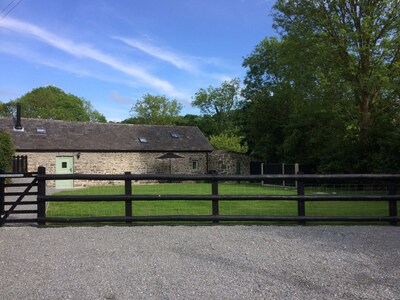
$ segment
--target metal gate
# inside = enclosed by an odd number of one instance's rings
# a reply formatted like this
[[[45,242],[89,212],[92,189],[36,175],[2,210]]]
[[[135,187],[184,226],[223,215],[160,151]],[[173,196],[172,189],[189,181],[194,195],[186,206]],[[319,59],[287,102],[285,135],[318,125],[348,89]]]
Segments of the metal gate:
[[[38,193],[37,188],[38,184],[37,173],[0,173],[0,226],[1,226],[7,223],[28,223],[37,222],[37,210],[38,212],[37,203],[38,205],[37,198]]]

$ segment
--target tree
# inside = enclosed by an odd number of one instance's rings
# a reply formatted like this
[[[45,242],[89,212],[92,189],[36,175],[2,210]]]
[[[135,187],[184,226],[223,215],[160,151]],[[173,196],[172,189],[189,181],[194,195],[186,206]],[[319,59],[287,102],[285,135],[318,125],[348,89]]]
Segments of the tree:
[[[10,117],[14,115],[16,109],[15,104],[13,101],[9,101],[11,102],[4,103],[0,102],[0,116],[6,117]]]
[[[209,115],[215,118],[217,125],[217,133],[221,133],[225,131],[230,127],[229,120],[230,115],[233,110],[238,107],[240,100],[240,82],[238,78],[223,82],[221,86],[217,88],[210,86],[206,90],[202,88],[196,93],[191,106],[198,107],[203,115]]]
[[[209,136],[213,134],[217,131],[216,124],[216,122],[212,116],[206,115],[201,116],[197,115],[187,114],[186,115],[178,117],[176,120],[175,125],[184,126],[195,126],[199,128],[206,136]]]
[[[176,99],[170,100],[164,96],[156,96],[149,94],[145,94],[142,98],[138,100],[131,110],[133,113],[133,119],[129,119],[125,122],[129,122],[129,120],[132,122],[144,124],[173,125],[179,115],[179,114],[182,109],[182,106]]]
[[[106,123],[107,121],[104,115],[101,114],[101,113],[94,109],[90,101],[88,100],[82,99],[84,106],[85,109],[89,117],[89,121],[92,122],[97,122]]]
[[[22,117],[31,118],[51,119],[73,121],[107,122],[106,121],[105,117],[92,107],[90,101],[78,97],[71,94],[68,94],[56,87],[52,86],[47,86],[34,89],[16,100],[6,103],[6,112],[12,115],[14,111],[17,102],[21,103],[22,109]]]
[[[337,63],[337,69],[345,80],[350,84],[354,99],[354,103],[359,115],[357,122],[360,132],[360,140],[362,144],[366,145],[368,141],[368,131],[373,121],[372,112],[377,104],[381,99],[382,91],[391,85],[391,78],[399,76],[400,14],[400,2],[396,0],[348,1],[331,1],[323,0],[303,1],[299,0],[294,1],[278,0],[275,5],[275,18],[276,26],[281,29],[282,35],[290,38],[295,35],[300,36],[307,42],[313,41],[318,45],[322,45],[328,48],[330,52],[323,52],[322,55],[329,55],[328,59],[334,59]]]
[[[248,149],[248,147],[246,143],[242,143],[242,139],[238,136],[236,136],[231,134],[221,133],[223,134],[215,135],[211,135],[210,138],[210,142],[216,150],[217,149],[221,149],[240,153],[247,153]]]
[[[12,166],[12,160],[14,153],[14,148],[11,136],[6,132],[0,130],[0,170],[6,171],[10,171]]]
[[[251,151],[267,159],[288,162],[314,162],[320,165],[320,170],[338,172],[371,172],[384,169],[377,159],[385,152],[386,170],[393,171],[388,165],[397,166],[394,149],[398,149],[399,141],[387,138],[399,135],[399,129],[395,127],[399,119],[397,113],[400,75],[399,62],[399,5],[398,1],[288,1],[278,0],[274,7],[275,11],[274,16],[275,26],[281,35],[280,39],[266,37],[244,61],[244,66],[248,68],[245,83],[244,95],[247,100],[245,110],[246,114],[245,131]]]

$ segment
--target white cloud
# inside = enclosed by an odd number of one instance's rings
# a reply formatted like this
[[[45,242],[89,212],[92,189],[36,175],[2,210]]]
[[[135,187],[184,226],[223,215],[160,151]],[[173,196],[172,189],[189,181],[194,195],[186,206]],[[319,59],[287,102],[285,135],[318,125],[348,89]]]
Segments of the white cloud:
[[[155,46],[136,39],[120,37],[114,37],[114,38],[123,42],[130,46],[139,50],[149,55],[159,59],[167,62],[173,65],[177,68],[192,73],[198,73],[197,66],[193,62],[180,55]]]
[[[123,96],[119,94],[115,91],[112,91],[110,97],[113,100],[121,104],[128,104],[133,103],[133,100],[129,97]]]
[[[231,69],[232,67],[228,65],[221,59],[214,57],[202,57],[185,55],[174,53],[164,49],[155,46],[137,39],[128,38],[120,37],[114,37],[115,39],[120,40],[130,46],[158,59],[165,61],[173,65],[179,69],[186,71],[195,75],[198,77],[211,78],[215,80],[219,83],[230,79],[234,76],[230,75],[221,73],[217,73],[209,71],[205,72],[202,70],[206,65],[218,68],[227,69]]]
[[[37,39],[62,51],[79,58],[88,58],[97,61],[134,78],[146,85],[159,90],[168,95],[175,97],[181,96],[181,93],[177,91],[173,85],[167,81],[158,78],[150,74],[139,66],[125,63],[110,55],[104,53],[87,44],[77,43],[59,36],[32,24],[24,22],[11,18],[5,18],[0,23],[0,27],[8,29]]]
[[[0,52],[15,56],[26,61],[45,66],[49,67],[70,73],[74,74],[81,77],[90,77],[95,78],[102,81],[114,83],[118,83],[130,86],[135,86],[133,82],[128,80],[121,80],[114,77],[103,74],[96,72],[96,73],[89,71],[82,66],[77,64],[70,61],[67,62],[54,59],[51,59],[40,54],[29,51],[25,48],[8,42],[4,42],[0,44]]]

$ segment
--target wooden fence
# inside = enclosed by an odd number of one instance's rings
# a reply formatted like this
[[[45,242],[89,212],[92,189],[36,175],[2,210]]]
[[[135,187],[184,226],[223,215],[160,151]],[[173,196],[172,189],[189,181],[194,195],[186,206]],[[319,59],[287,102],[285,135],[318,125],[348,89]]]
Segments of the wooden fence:
[[[28,159],[27,155],[16,155],[18,156],[13,156],[13,172],[16,173],[27,173],[28,171]]]
[[[293,221],[302,224],[306,222],[329,222],[334,221],[367,222],[381,221],[396,225],[399,220],[397,209],[397,202],[400,198],[397,192],[397,186],[400,179],[400,175],[385,175],[379,174],[357,175],[225,175],[174,175],[152,174],[131,174],[128,172],[118,175],[82,174],[66,174],[60,175],[46,174],[45,169],[40,167],[37,174],[38,186],[38,214],[37,221],[39,225],[44,225],[48,222],[70,223],[93,222],[123,222],[130,223],[134,222],[175,221],[210,221],[217,223],[224,221]],[[388,204],[387,214],[382,216],[307,216],[305,203],[309,201],[384,201]],[[125,216],[81,217],[52,217],[46,216],[46,204],[52,202],[97,202],[100,201],[125,201]],[[113,195],[46,195],[46,182],[50,180],[67,180],[69,179],[78,180],[125,181],[125,194]],[[209,201],[213,212],[209,215],[180,215],[134,216],[132,209],[132,201],[170,201],[172,200],[189,201]],[[297,216],[236,215],[221,215],[219,205],[221,201],[250,201],[250,200],[273,201],[297,201]],[[219,182],[251,182],[275,179],[284,180],[295,180],[297,184],[297,195],[219,195]],[[209,182],[212,188],[210,195],[141,195],[132,193],[132,181],[143,181],[141,180],[163,181],[172,181]],[[340,182],[350,182],[366,182],[377,181],[387,186],[387,194],[367,195],[305,195],[305,187],[308,182],[319,182],[323,183]]]

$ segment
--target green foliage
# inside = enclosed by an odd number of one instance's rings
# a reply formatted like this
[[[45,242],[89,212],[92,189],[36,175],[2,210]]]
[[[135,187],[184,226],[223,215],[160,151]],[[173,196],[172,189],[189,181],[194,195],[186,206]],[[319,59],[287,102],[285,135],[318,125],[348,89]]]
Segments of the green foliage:
[[[193,101],[192,102],[192,106],[199,108],[202,114],[211,116],[215,119],[217,127],[217,133],[222,133],[233,126],[229,123],[231,112],[239,106],[240,102],[240,82],[238,78],[223,82],[221,86],[217,88],[210,86],[206,90],[202,88],[196,93]]]
[[[247,100],[245,110],[245,132],[251,152],[271,161],[310,163],[319,164],[319,170],[325,172],[400,172],[399,160],[396,156],[400,143],[398,139],[399,133],[398,99],[400,78],[398,52],[400,24],[398,1],[361,2],[331,1],[292,1],[278,0],[274,7],[275,27],[281,35],[280,39],[271,38],[263,40],[243,62],[247,70],[243,94]]]
[[[29,118],[51,119],[73,121],[107,122],[106,121],[105,117],[92,107],[90,101],[78,97],[71,94],[66,93],[60,89],[53,86],[47,86],[34,89],[28,93],[17,99],[4,104],[5,108],[6,114],[13,115],[15,111],[16,102],[21,103],[22,109],[22,117]]]
[[[216,122],[212,116],[206,115],[201,116],[188,114],[184,116],[179,116],[176,120],[175,125],[184,126],[195,126],[199,128],[206,136],[210,136],[211,135],[217,131],[217,127]]]
[[[247,153],[248,149],[248,147],[246,143],[242,143],[242,139],[238,136],[233,135],[224,133],[217,135],[211,135],[210,138],[210,142],[216,150],[217,149],[221,149],[240,153]]]
[[[106,123],[107,121],[104,115],[101,114],[101,113],[94,109],[90,101],[82,99],[84,106],[85,109],[89,117],[89,121],[91,122],[95,122]]]
[[[156,96],[149,94],[145,94],[141,99],[137,100],[136,104],[132,108],[131,112],[133,112],[133,118],[126,120],[125,119],[125,123],[131,122],[135,124],[148,124],[169,125],[173,125],[178,117],[181,110],[182,110],[182,106],[176,99],[170,100],[164,96]]]
[[[0,170],[6,171],[10,171],[12,166],[12,160],[14,153],[14,148],[11,136],[7,133],[1,130],[0,131]]]
[[[11,105],[9,104],[11,103],[4,103],[0,102],[0,116],[9,117],[13,115],[13,110]]]

